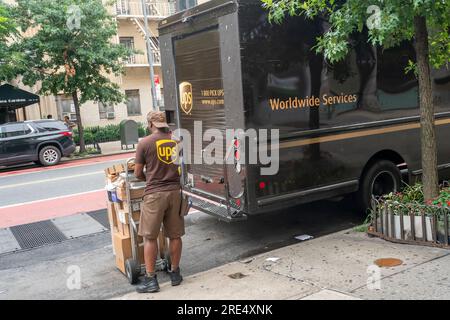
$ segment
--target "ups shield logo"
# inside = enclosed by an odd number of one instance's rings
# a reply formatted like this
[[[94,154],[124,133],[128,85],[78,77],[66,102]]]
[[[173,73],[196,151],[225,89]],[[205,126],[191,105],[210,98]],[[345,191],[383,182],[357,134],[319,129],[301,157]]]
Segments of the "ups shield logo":
[[[177,158],[177,143],[173,140],[159,140],[156,142],[156,146],[158,159],[164,163],[169,164],[173,163]]]
[[[187,82],[183,82],[179,84],[180,104],[180,106],[184,113],[189,114],[190,114],[191,111],[193,106],[193,100],[192,87],[191,83]]]

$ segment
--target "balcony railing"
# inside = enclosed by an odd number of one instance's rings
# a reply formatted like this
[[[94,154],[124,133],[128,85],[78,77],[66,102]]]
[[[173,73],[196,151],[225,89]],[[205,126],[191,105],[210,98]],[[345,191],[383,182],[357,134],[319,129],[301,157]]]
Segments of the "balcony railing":
[[[115,7],[115,14],[119,17],[143,17],[144,15],[142,8],[141,1],[137,0],[117,0]],[[176,4],[173,2],[165,2],[147,1],[146,3],[148,16],[152,18],[163,18],[173,14],[176,12]]]
[[[130,67],[135,66],[149,66],[148,60],[146,54],[135,54],[131,56],[125,61],[126,65]],[[153,61],[154,65],[160,65],[161,63],[160,55],[159,51],[157,51],[153,50]]]

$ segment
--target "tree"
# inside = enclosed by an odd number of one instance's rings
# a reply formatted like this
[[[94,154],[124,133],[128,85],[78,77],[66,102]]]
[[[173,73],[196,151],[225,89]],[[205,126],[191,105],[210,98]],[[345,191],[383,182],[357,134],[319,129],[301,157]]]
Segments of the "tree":
[[[11,8],[5,4],[0,0],[0,81],[4,80],[11,76],[11,65],[13,61],[17,62],[21,60],[19,54],[11,52],[9,49],[10,44],[12,39],[17,36],[16,27],[12,18],[11,17]]]
[[[112,39],[117,33],[117,26],[112,16],[110,16],[101,0],[17,0],[17,5],[14,9],[14,16],[21,32],[26,35],[12,45],[10,50],[26,53],[27,59],[23,64],[14,66],[16,75],[21,75],[23,84],[31,86],[37,83],[40,85],[40,94],[47,95],[65,94],[73,99],[78,124],[80,152],[85,151],[82,122],[80,114],[80,106],[89,100],[103,103],[116,104],[124,101],[125,97],[118,85],[110,80],[113,76],[120,76],[124,71],[124,65],[122,61],[126,60],[133,52],[122,45],[113,43]]]
[[[414,40],[414,45],[416,56],[416,62],[411,61],[406,70],[414,70],[417,75],[419,86],[420,117],[421,131],[422,176],[425,199],[431,199],[437,196],[438,188],[437,153],[434,122],[434,109],[431,82],[431,68],[449,67],[450,55],[450,2],[446,0],[340,0],[262,0],[263,6],[269,10],[269,19],[281,24],[287,14],[292,16],[303,15],[309,18],[325,18],[329,21],[330,27],[326,33],[317,39],[316,51],[323,53],[326,59],[332,63],[343,59],[349,51],[350,47],[349,38],[356,33],[368,32],[368,43],[374,46],[378,45],[387,48],[393,47],[404,41]]]
[[[5,38],[11,31],[11,22],[9,18],[8,10],[8,6],[7,8],[6,5],[1,2],[0,3],[0,38],[3,42]],[[4,46],[0,47],[1,48]]]

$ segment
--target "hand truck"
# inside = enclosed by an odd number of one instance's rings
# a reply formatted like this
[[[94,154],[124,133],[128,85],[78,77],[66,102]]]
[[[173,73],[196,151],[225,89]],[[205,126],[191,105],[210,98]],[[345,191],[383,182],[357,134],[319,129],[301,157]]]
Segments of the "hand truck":
[[[140,263],[138,254],[139,250],[139,247],[144,245],[143,241],[139,244],[138,229],[139,222],[135,222],[133,218],[133,205],[142,201],[141,199],[135,200],[131,200],[131,188],[130,175],[135,175],[130,173],[128,169],[130,164],[134,163],[135,158],[130,158],[126,160],[125,167],[125,187],[128,210],[127,215],[128,223],[130,228],[131,244],[132,257],[126,260],[125,265],[126,276],[131,284],[137,283],[139,276],[144,275],[146,271],[145,264]],[[165,271],[170,270],[170,266],[171,264],[169,250],[167,243],[167,238],[165,237],[163,229],[161,229],[158,239],[158,256],[155,267],[156,271]]]

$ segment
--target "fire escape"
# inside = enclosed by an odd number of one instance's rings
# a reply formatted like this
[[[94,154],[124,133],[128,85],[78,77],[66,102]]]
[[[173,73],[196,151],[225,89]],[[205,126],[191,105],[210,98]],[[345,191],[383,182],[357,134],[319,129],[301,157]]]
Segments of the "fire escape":
[[[144,17],[142,5],[140,0],[116,0],[115,11],[117,20],[124,19],[131,21],[135,26],[144,40],[145,38]],[[146,1],[148,20],[158,21],[174,13],[175,13],[175,3],[167,1]],[[149,29],[149,35],[154,65],[159,66],[161,62],[159,38]],[[147,59],[144,59],[145,54],[141,56],[135,56],[130,59],[129,64],[148,65]]]

